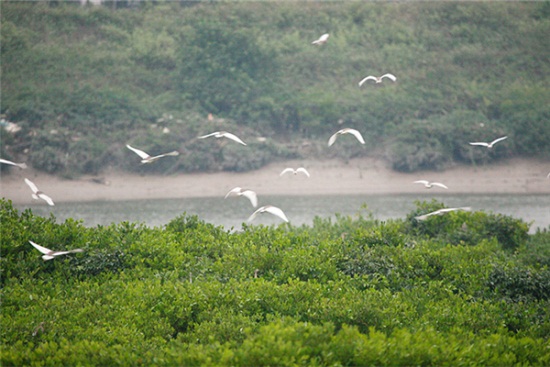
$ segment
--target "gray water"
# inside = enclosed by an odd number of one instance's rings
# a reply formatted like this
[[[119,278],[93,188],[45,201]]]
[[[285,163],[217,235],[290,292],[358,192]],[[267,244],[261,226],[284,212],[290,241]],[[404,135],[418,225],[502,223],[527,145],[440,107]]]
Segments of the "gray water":
[[[550,195],[414,195],[366,195],[332,196],[261,196],[259,206],[268,204],[276,206],[283,210],[293,225],[312,225],[314,217],[334,218],[336,213],[343,215],[353,215],[360,214],[365,217],[372,214],[375,219],[384,220],[404,217],[416,207],[415,200],[428,201],[435,199],[450,207],[459,207],[470,206],[472,210],[498,213],[522,219],[531,224],[530,232],[550,227]],[[69,218],[83,221],[84,226],[92,227],[127,221],[141,223],[151,227],[163,226],[173,219],[183,214],[196,215],[206,222],[221,226],[228,230],[238,230],[255,210],[245,197],[231,197],[227,199],[215,198],[165,199],[122,201],[107,201],[72,203],[59,203],[53,208],[41,203],[30,206],[19,205],[15,207],[20,210],[31,208],[34,214],[48,217],[52,212],[59,223]],[[252,223],[268,225],[281,223],[280,219],[269,214],[264,214],[256,217]]]

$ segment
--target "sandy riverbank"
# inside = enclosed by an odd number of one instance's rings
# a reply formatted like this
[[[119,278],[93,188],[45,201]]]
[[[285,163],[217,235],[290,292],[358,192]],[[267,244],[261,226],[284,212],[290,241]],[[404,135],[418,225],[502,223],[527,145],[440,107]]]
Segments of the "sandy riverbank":
[[[32,202],[31,192],[23,180],[26,176],[57,202],[62,202],[202,197],[222,197],[232,188],[236,186],[253,189],[260,195],[289,195],[380,194],[417,193],[427,189],[411,181],[422,179],[441,182],[448,186],[449,190],[431,188],[441,194],[471,193],[532,194],[550,194],[550,179],[546,178],[550,170],[550,162],[537,160],[514,159],[483,167],[458,166],[440,172],[428,171],[409,174],[392,171],[382,161],[371,158],[353,159],[347,163],[336,160],[324,161],[298,160],[271,164],[259,170],[245,173],[232,173],[228,172],[214,173],[183,174],[171,176],[143,176],[117,172],[109,172],[97,177],[88,176],[73,180],[66,180],[29,169],[21,170],[13,168],[9,174],[3,174],[0,181],[0,193],[4,197],[22,205]],[[296,168],[303,165],[310,172],[311,177],[287,175],[279,178],[279,173],[286,167]]]

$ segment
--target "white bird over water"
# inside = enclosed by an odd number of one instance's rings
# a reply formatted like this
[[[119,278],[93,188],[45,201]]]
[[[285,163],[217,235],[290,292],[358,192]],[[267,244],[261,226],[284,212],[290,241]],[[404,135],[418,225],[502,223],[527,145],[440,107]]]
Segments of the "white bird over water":
[[[430,182],[426,180],[418,180],[413,182],[414,183],[418,183],[422,184],[427,188],[429,189],[433,187],[434,186],[440,187],[446,189],[448,189],[449,188],[445,185],[441,183],[437,182]]]
[[[394,82],[398,79],[392,74],[388,73],[379,77],[373,76],[368,76],[360,81],[358,86],[362,86],[366,81],[370,80],[374,80],[377,84],[382,82],[383,77],[384,78],[388,78]]]
[[[32,246],[33,246],[42,253],[44,254],[42,257],[45,261],[53,259],[58,256],[64,255],[72,253],[80,253],[85,251],[82,249],[76,249],[64,251],[55,251],[51,250],[39,245],[32,241],[29,241]]]
[[[0,163],[8,164],[9,165],[16,166],[22,169],[28,168],[26,167],[28,166],[24,163],[16,163],[5,159],[1,159],[0,157]]]
[[[431,216],[436,215],[440,215],[453,211],[457,211],[461,210],[466,211],[470,211],[472,207],[461,207],[457,208],[446,208],[437,210],[423,215],[417,216],[416,215],[415,219],[420,220],[424,220]]]
[[[488,148],[492,148],[494,145],[495,144],[503,140],[507,139],[507,136],[505,136],[496,139],[489,143],[485,142],[471,142],[468,144],[478,146],[484,146]]]
[[[37,188],[37,187],[33,182],[26,178],[25,179],[25,183],[30,187],[33,192],[32,196],[34,200],[42,199],[47,202],[50,206],[54,206],[54,203],[52,199]]]
[[[267,206],[263,206],[258,209],[248,218],[248,222],[250,222],[255,218],[257,214],[266,213],[266,212],[276,216],[285,221],[285,222],[289,222],[289,220],[281,209],[277,207],[269,205],[265,205]]]
[[[198,137],[198,139],[202,139],[207,138],[213,136],[216,138],[223,138],[221,137],[227,138],[243,145],[247,145],[242,140],[235,135],[225,131],[218,131],[220,132],[216,132],[202,136]]]
[[[134,152],[143,159],[141,161],[142,164],[151,163],[163,157],[168,156],[178,156],[179,152],[178,151],[174,151],[167,153],[155,156],[151,156],[147,153],[141,150],[134,148],[130,145],[126,145],[126,147]]]
[[[296,170],[292,168],[285,168],[280,174],[280,176],[282,176],[287,173],[292,173],[295,175],[299,174],[297,173],[302,173],[306,175],[309,179],[310,175],[309,173],[305,168],[301,167],[297,169]]]
[[[329,34],[327,33],[325,34],[324,34],[318,39],[312,42],[312,44],[317,45],[321,45],[327,42],[328,38],[329,38]]]
[[[360,132],[354,129],[349,128],[345,128],[338,131],[329,138],[328,145],[329,146],[333,145],[339,135],[346,134],[350,134],[354,135],[361,144],[365,144],[365,142]]]
[[[257,207],[258,203],[257,196],[256,192],[253,191],[248,189],[243,189],[240,187],[236,187],[232,189],[225,195],[225,199],[226,199],[230,196],[243,196],[249,199],[249,200],[253,206],[253,207]]]

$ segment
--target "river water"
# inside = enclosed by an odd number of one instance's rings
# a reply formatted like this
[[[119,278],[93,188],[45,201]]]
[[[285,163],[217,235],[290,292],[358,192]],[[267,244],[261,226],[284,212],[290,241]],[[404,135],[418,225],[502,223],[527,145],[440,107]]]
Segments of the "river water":
[[[550,228],[550,195],[489,195],[485,194],[475,195],[420,195],[404,194],[402,195],[349,195],[327,196],[264,196],[260,198],[259,206],[270,204],[282,209],[293,225],[312,224],[314,217],[318,216],[322,218],[334,217],[336,213],[343,215],[355,215],[359,213],[364,216],[371,214],[377,219],[403,218],[416,207],[415,201],[430,201],[434,199],[444,203],[447,207],[459,207],[470,206],[472,210],[498,213],[522,219],[531,225],[530,232],[535,232],[537,228]],[[83,202],[75,203],[57,203],[55,207],[50,207],[39,202],[28,205],[15,205],[19,211],[30,207],[35,215],[48,216],[53,213],[59,223],[68,218],[82,220],[84,225],[90,227],[126,221],[142,223],[150,227],[162,226],[183,213],[194,215],[205,221],[229,230],[238,230],[255,210],[245,197],[232,197],[225,199],[215,198],[163,199],[147,200]],[[256,217],[252,223],[269,225],[281,223],[280,219],[269,214],[264,214]]]

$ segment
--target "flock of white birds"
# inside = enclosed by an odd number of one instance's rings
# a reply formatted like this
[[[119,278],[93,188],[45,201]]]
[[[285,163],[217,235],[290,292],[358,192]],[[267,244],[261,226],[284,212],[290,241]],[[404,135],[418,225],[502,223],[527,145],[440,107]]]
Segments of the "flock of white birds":
[[[127,148],[137,154],[141,159],[141,164],[150,164],[164,157],[171,156],[178,156],[179,152],[175,151],[153,156],[139,149],[126,145]],[[289,221],[283,210],[272,205],[264,205],[253,212],[248,219],[250,223],[258,214],[268,213],[275,216],[288,223]],[[32,241],[28,242],[44,255],[42,257],[45,261],[53,259],[58,256],[72,253],[83,252],[83,249],[77,249],[61,251],[54,251],[41,246]],[[226,194],[225,198],[233,196],[243,196],[248,199],[255,209],[258,205],[257,193],[252,190],[239,187],[235,187]],[[344,128],[334,133],[328,140],[328,147],[332,146],[340,135],[349,134],[353,135],[362,145],[366,143],[359,131],[351,128]],[[36,185],[26,177],[24,181],[30,188],[32,192],[31,197],[36,200],[41,199],[51,206],[55,206],[52,198],[40,191]],[[219,131],[198,137],[198,139],[205,139],[210,137],[221,138],[225,138],[240,144],[246,147],[246,143],[234,134],[224,131]],[[361,87],[371,79],[376,84],[382,83],[384,77],[396,83],[397,77],[389,72],[379,77],[371,75],[364,78],[357,84]],[[470,207],[460,207],[458,208],[446,208],[415,217],[418,220],[424,220],[434,215],[441,215],[452,211],[463,210],[470,210]],[[473,146],[482,146],[490,149],[497,143],[507,139],[507,135],[488,142],[470,142],[469,144]],[[303,166],[296,169],[292,168],[286,168],[279,174],[282,176],[288,173],[292,173],[293,175],[302,174],[309,178],[310,174]],[[445,184],[438,182],[430,182],[426,180],[417,180],[412,183],[424,185],[428,189],[434,187],[438,187],[444,189],[449,189]],[[0,163],[15,166],[21,169],[27,168],[26,163],[17,163],[4,159],[0,159]],[[311,44],[320,46],[325,44],[329,38],[329,34],[325,33]],[[550,172],[547,177],[550,179]]]

